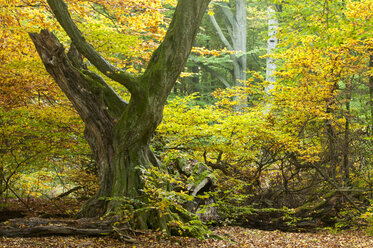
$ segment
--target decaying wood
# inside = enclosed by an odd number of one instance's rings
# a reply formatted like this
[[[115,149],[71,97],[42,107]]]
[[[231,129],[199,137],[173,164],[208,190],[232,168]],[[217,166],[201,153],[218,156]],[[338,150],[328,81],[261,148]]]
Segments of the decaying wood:
[[[129,243],[136,243],[135,239],[129,237],[129,233],[133,234],[137,232],[132,230],[128,226],[122,225],[114,225],[118,223],[115,219],[105,220],[87,218],[75,220],[58,220],[39,218],[31,218],[29,219],[13,219],[0,224],[0,236],[11,237],[34,237],[39,236],[60,235],[67,236],[65,235],[84,236],[107,236],[109,235],[120,239]]]
[[[298,208],[293,210],[269,208],[261,209],[253,209],[237,215],[235,224],[240,226],[265,230],[299,231],[303,230],[308,231],[316,230],[318,228],[330,226],[334,225],[336,216],[342,203],[343,195],[338,191],[333,191],[313,203],[314,204],[308,203]]]
[[[62,198],[67,196],[83,188],[82,186],[77,186],[73,188],[55,197],[58,199],[58,198]]]

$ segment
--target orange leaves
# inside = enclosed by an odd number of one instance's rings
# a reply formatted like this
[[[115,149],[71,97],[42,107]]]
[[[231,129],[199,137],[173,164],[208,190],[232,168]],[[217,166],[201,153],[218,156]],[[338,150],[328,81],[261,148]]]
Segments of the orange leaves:
[[[234,51],[230,51],[225,48],[224,48],[220,50],[213,50],[202,47],[193,47],[192,49],[192,53],[199,55],[203,56],[201,57],[208,56],[221,56],[227,54],[233,54],[236,52]]]
[[[147,62],[150,58],[152,53],[158,46],[163,39],[167,29],[169,19],[165,6],[170,7],[176,4],[176,0],[155,0],[151,1],[143,0],[138,1],[130,0],[123,1],[117,0],[112,1],[98,0],[92,1],[85,1],[78,3],[71,2],[71,8],[73,12],[76,8],[75,5],[82,7],[86,11],[79,11],[76,15],[76,21],[92,45],[107,58],[119,67],[127,70],[133,73],[141,73],[146,66]]]
[[[347,117],[342,114],[346,112],[346,102],[352,102],[354,97],[364,99],[364,93],[360,91],[355,97],[355,90],[364,88],[368,83],[369,68],[368,61],[373,49],[371,40],[373,27],[371,22],[373,1],[369,0],[362,1],[346,1],[346,6],[338,1],[329,2],[329,6],[321,12],[316,11],[320,6],[318,2],[292,1],[286,6],[285,11],[289,11],[286,15],[296,15],[300,17],[295,21],[289,19],[289,26],[284,25],[281,31],[281,47],[276,56],[279,66],[276,74],[278,81],[273,94],[273,111],[277,112],[276,120],[278,124],[282,123],[283,131],[294,137],[299,136],[300,148],[297,153],[307,161],[314,162],[320,159],[321,151],[328,148],[323,148],[321,143],[325,141],[324,125],[331,125],[339,132],[345,132],[344,127],[347,118],[361,118],[358,116],[353,116],[349,106]],[[351,122],[349,127],[353,130],[357,127]],[[357,104],[356,100],[353,104]]]
[[[155,0],[151,1],[143,0],[138,1],[130,0],[123,1],[117,0],[113,1],[95,0],[94,2],[100,5],[102,9],[94,8],[102,17],[104,19],[106,19],[118,28],[121,33],[134,35],[139,37],[142,36],[150,37],[154,40],[158,42],[162,39],[165,34],[167,25],[169,20],[164,17],[166,9],[163,7],[167,4],[175,5],[177,1],[171,0]]]
[[[54,24],[48,18],[48,12],[45,3],[38,1],[8,1],[0,0],[0,18],[1,22],[0,35],[0,95],[0,101],[2,105],[8,108],[28,104],[34,99],[55,92],[56,88],[47,77],[44,69],[38,61],[36,52],[28,36],[27,32],[42,28],[47,28]],[[47,94],[47,90],[52,91]]]
[[[164,35],[168,20],[165,16],[165,5],[176,5],[176,0],[135,1],[131,0],[121,1],[89,0],[81,0],[77,1],[67,0],[73,18],[81,28],[85,36],[102,54],[119,67],[134,73],[140,72],[144,68],[152,53]],[[45,101],[53,101],[59,97],[60,91],[47,74],[36,53],[35,49],[28,36],[28,32],[37,32],[44,27],[55,31],[59,37],[63,36],[60,27],[56,23],[45,1],[37,0],[18,0],[12,1],[0,0],[0,80],[0,103],[8,108],[32,103],[41,98]],[[69,43],[66,37],[61,37],[65,42]]]
[[[368,22],[372,20],[373,14],[373,1],[371,0],[364,0],[362,1],[348,1],[347,4],[347,11],[345,11],[346,18],[347,17],[353,19],[357,22],[354,23],[356,24],[364,22]]]
[[[260,150],[257,148],[274,139],[274,134],[268,127],[264,116],[259,108],[246,108],[241,111],[237,111],[236,108],[241,99],[247,98],[248,93],[254,89],[239,87],[234,89],[218,90],[212,94],[219,100],[215,105],[211,106],[201,107],[194,105],[193,101],[197,95],[193,95],[186,98],[177,98],[169,102],[165,109],[164,118],[163,122],[159,127],[157,133],[166,143],[166,147],[170,148],[164,155],[166,160],[176,157],[184,156],[203,161],[203,154],[207,152],[207,159],[216,159],[221,151],[222,152],[224,161],[228,161],[231,166],[243,166],[242,169],[246,168]]]
[[[223,109],[227,109],[231,111],[235,111],[233,110],[239,108],[242,103],[247,101],[247,96],[252,93],[253,89],[250,87],[235,87],[233,88],[228,88],[224,90],[220,89],[218,89],[211,94],[215,97],[215,98],[220,100],[216,103],[217,108],[218,107],[222,107]]]

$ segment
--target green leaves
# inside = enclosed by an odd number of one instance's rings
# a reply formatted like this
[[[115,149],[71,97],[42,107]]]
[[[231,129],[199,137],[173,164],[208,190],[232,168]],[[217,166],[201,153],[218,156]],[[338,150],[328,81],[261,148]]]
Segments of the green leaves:
[[[82,125],[75,113],[69,111],[63,107],[43,107],[37,106],[20,107],[10,110],[0,109],[1,123],[0,131],[1,135],[0,139],[1,151],[0,163],[2,166],[3,176],[0,180],[8,182],[6,187],[13,187],[13,185],[25,193],[30,194],[40,195],[40,190],[47,192],[43,188],[55,181],[55,177],[67,177],[67,175],[58,175],[58,171],[62,170],[66,172],[70,169],[67,165],[77,159],[86,159],[87,154],[89,154],[88,147],[81,135],[82,131]],[[38,182],[33,184],[34,189],[27,193],[23,190],[29,189],[23,184],[28,184],[36,179]],[[44,179],[38,180],[40,175],[44,175]]]

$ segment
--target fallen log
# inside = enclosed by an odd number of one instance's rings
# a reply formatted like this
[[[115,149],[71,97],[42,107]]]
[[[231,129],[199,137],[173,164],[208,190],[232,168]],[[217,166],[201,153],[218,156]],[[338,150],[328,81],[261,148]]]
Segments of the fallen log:
[[[114,230],[110,229],[91,229],[93,228],[87,229],[77,228],[65,226],[57,226],[50,225],[46,226],[42,226],[22,228],[16,228],[12,227],[3,229],[0,229],[0,236],[13,237],[33,237],[37,236],[56,235],[71,235],[94,236],[105,236],[110,234]]]
[[[112,236],[128,243],[134,243],[137,241],[130,237],[129,233],[135,234],[137,232],[124,225],[118,225],[118,222],[114,218],[106,220],[102,220],[95,218],[93,219],[87,218],[75,220],[67,219],[58,220],[39,218],[21,219],[19,218],[0,223],[0,236],[9,237],[28,237],[47,236],[56,235],[67,236],[71,235],[78,236]]]
[[[342,200],[344,196],[340,191],[335,190],[321,198],[318,202],[308,203],[295,209],[282,209],[270,208],[256,209],[249,206],[245,207],[236,207],[231,211],[235,212],[235,217],[232,224],[249,228],[255,228],[263,230],[299,231],[312,231],[318,228],[334,226],[336,221],[336,217],[342,208],[343,202]]]
[[[77,186],[73,188],[55,197],[57,199],[65,197],[83,188],[82,186]]]

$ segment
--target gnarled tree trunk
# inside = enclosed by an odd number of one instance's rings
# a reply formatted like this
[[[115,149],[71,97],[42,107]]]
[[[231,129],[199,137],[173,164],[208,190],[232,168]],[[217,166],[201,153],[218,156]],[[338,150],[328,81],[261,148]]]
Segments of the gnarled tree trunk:
[[[86,125],[85,136],[96,158],[99,168],[100,187],[95,197],[89,200],[80,212],[80,216],[90,217],[99,216],[112,211],[117,211],[121,204],[117,199],[125,197],[147,202],[142,190],[144,186],[138,166],[148,167],[152,165],[158,166],[158,161],[150,149],[151,137],[162,119],[164,105],[170,92],[183,68],[188,57],[202,18],[210,0],[180,0],[169,28],[164,40],[160,46],[154,53],[143,76],[135,77],[111,65],[86,42],[81,33],[71,19],[66,4],[61,0],[47,0],[50,6],[59,22],[71,39],[73,45],[66,56],[62,45],[54,35],[47,30],[43,30],[40,34],[32,33],[30,35],[47,70],[70,100]],[[128,103],[122,100],[108,84],[101,77],[85,68],[81,61],[80,54],[87,58],[97,69],[110,78],[125,86],[131,92],[131,99]],[[143,213],[137,216],[136,227],[145,228],[164,224],[157,216]]]

